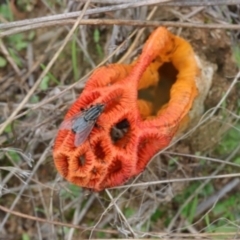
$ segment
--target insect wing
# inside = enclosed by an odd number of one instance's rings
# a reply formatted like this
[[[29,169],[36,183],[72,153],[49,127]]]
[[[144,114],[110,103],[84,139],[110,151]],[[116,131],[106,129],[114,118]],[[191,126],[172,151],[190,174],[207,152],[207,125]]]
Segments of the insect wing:
[[[61,130],[72,130],[73,128],[74,123],[77,119],[82,118],[83,118],[84,113],[82,112],[76,114],[72,117],[67,119],[62,122],[59,128]]]
[[[105,105],[101,104],[100,104],[93,106],[88,109],[76,114],[72,117],[63,121],[59,128],[63,130],[63,129],[72,130],[75,134],[74,145],[77,147],[83,143],[88,137],[92,130],[97,119],[104,109]]]
[[[93,128],[95,123],[94,121],[90,121],[86,122],[86,123],[85,127],[80,130],[76,132],[75,136],[74,145],[77,147],[83,143],[84,143],[86,139],[87,139]]]

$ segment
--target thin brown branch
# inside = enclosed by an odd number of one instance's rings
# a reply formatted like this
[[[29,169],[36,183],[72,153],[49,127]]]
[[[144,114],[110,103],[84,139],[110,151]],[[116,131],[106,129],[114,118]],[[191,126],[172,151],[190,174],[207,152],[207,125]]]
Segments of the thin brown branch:
[[[175,27],[196,28],[209,29],[221,29],[238,30],[240,29],[240,25],[236,24],[214,24],[192,23],[181,22],[165,21],[146,21],[136,20],[114,19],[82,19],[79,23],[79,25],[124,25],[140,27],[156,27],[160,26]],[[21,32],[28,31],[35,29],[47,27],[50,27],[62,25],[72,25],[77,21],[72,19],[71,19],[69,20],[55,21],[43,23],[38,23],[21,27],[16,28],[2,32],[1,31],[0,36],[1,38]]]
[[[238,186],[240,182],[239,178],[236,178],[231,181],[223,186],[222,186],[220,190],[216,192],[212,195],[199,204],[196,209],[195,216],[196,217],[200,216],[203,213],[209,208],[214,205],[214,204],[225,196],[226,196],[227,193],[231,191],[236,187]]]
[[[173,1],[169,0],[144,0],[142,1],[137,1],[133,2],[129,1],[125,4],[116,5],[104,7],[100,7],[95,9],[88,9],[84,14],[84,16],[87,16],[95,14],[110,12],[124,9],[133,8],[144,6],[148,6],[152,5],[161,4],[161,6],[179,6],[183,7],[190,6],[208,6],[215,5],[213,6],[220,5],[235,5],[240,4],[240,0],[177,0]],[[4,23],[0,24],[0,30],[5,29],[12,28],[29,25],[38,23],[42,23],[52,21],[59,21],[73,18],[77,18],[82,12],[83,11],[76,11],[78,12],[74,12],[52,15],[53,16],[48,16],[18,21],[8,23]],[[111,3],[113,2],[112,0]]]
[[[30,19],[29,19],[18,21],[7,23],[0,24],[0,30],[9,28],[13,28],[23,26],[30,25],[38,23],[42,23],[52,21],[59,21],[79,17],[80,14],[84,14],[84,16],[115,11],[120,10],[131,8],[134,8],[144,6],[148,6],[162,3],[172,1],[170,0],[146,0],[142,1],[138,1],[126,4],[117,5],[104,7],[93,9],[89,9],[85,12],[81,11],[66,13],[48,16]]]
[[[127,185],[120,186],[109,188],[110,189],[121,189],[131,187],[147,187],[153,185],[158,185],[166,183],[181,182],[192,181],[196,181],[212,179],[230,178],[240,177],[240,173],[234,173],[232,174],[226,174],[211,176],[196,177],[190,178],[182,178],[176,179],[178,178],[173,179],[169,179],[156,181],[138,183]]]
[[[44,223],[52,224],[54,225],[67,227],[81,230],[86,231],[93,231],[107,233],[118,234],[118,231],[115,230],[94,228],[90,227],[84,227],[77,225],[65,223],[57,221],[50,221],[43,218],[31,216],[23,213],[12,210],[0,205],[0,210],[2,210],[4,212],[9,213],[18,217],[27,219]],[[173,234],[175,233],[168,234],[164,232],[149,232],[149,236],[151,234],[164,236],[181,237],[190,237],[190,238],[198,236],[200,237],[215,236],[225,236],[227,235],[228,237],[236,234],[236,232],[230,232],[206,233],[200,233],[196,234],[182,233]]]
[[[0,49],[1,51],[4,55],[14,70],[18,76],[19,77],[21,78],[21,72],[17,65],[14,61],[10,54],[9,53],[8,49],[6,47],[2,41],[0,41]]]
[[[160,4],[163,6],[180,6],[184,7],[195,6],[203,6],[222,5],[232,5],[239,4],[240,2],[239,0],[176,0],[171,2]],[[93,0],[90,2],[94,3],[103,4],[124,4],[132,2],[132,0],[113,0],[115,1],[109,0]],[[81,0],[84,2],[87,0]]]
[[[65,223],[57,221],[50,221],[46,219],[33,216],[29,215],[19,212],[12,210],[9,209],[5,207],[0,205],[0,210],[2,210],[4,212],[9,213],[16,216],[27,219],[39,222],[52,224],[54,225],[63,226],[67,227],[81,230],[88,231],[93,230],[91,231],[96,231],[108,233],[115,233],[116,235],[117,231],[115,230],[109,230],[103,229],[105,230],[95,228],[93,229],[88,227],[84,227],[77,225]]]

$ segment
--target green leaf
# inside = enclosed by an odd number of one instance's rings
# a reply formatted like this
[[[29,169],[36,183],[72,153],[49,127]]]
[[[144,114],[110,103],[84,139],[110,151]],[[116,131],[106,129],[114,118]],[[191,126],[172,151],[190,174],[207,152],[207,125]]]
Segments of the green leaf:
[[[28,234],[27,233],[23,233],[22,236],[22,240],[30,240],[30,238]]]
[[[81,193],[81,191],[79,187],[75,185],[71,184],[70,183],[69,188],[68,186],[69,191],[67,191],[63,188],[60,193],[61,197],[66,198],[74,199],[78,197],[79,197],[79,196]]]
[[[2,67],[2,68],[6,66],[7,64],[7,63],[6,59],[0,56],[0,67]]]
[[[28,44],[26,41],[20,41],[15,44],[16,50],[20,51],[21,50],[26,48]]]
[[[126,217],[127,218],[128,218],[134,215],[135,211],[133,208],[128,207],[124,209],[124,214]]]
[[[234,46],[233,49],[233,55],[235,59],[237,66],[240,67],[240,50],[239,46]]]
[[[21,33],[18,34],[15,34],[8,37],[8,40],[11,46],[18,51],[22,50],[23,49],[27,48],[28,42],[28,40],[27,42],[23,34]]]
[[[153,222],[157,222],[157,220],[163,217],[163,212],[158,209],[156,209],[156,211],[152,214],[151,219]]]
[[[13,45],[17,43],[18,42],[24,41],[23,40],[24,37],[22,33],[20,33],[18,34],[10,35],[8,38],[9,42]]]
[[[43,90],[47,90],[49,85],[49,80],[50,80],[49,76],[45,76],[42,80],[40,84],[40,89]]]
[[[195,216],[197,204],[198,204],[198,199],[196,196],[193,201],[189,210],[191,210],[189,212],[188,219],[189,223],[192,223]]]
[[[207,213],[204,217],[205,222],[207,227],[208,232],[212,232],[211,226],[210,223],[209,215]]]
[[[12,132],[12,128],[11,125],[7,125],[4,131],[6,133],[11,133]]]
[[[55,77],[52,73],[48,72],[47,75],[51,81],[52,81],[59,85],[60,83],[60,81],[56,78]],[[43,70],[47,67],[44,66],[44,64],[42,64],[40,65]]]
[[[172,157],[168,162],[168,166],[175,166],[177,161],[178,161],[178,158],[176,157]]]
[[[100,57],[104,56],[103,55],[103,52],[101,47],[100,44],[97,44],[96,47],[97,52]]]
[[[218,148],[216,149],[220,154],[224,154],[232,152],[236,147],[240,140],[240,133],[239,135],[240,129],[240,124],[236,124],[232,129],[227,132]]]
[[[100,33],[98,29],[95,29],[94,32],[93,39],[94,37],[94,42],[97,43],[99,42],[100,38]]]
[[[11,56],[14,60],[16,64],[20,67],[22,67],[22,63],[20,59],[16,54],[13,49],[9,48],[9,52]]]
[[[30,42],[31,41],[34,39],[35,35],[36,35],[34,31],[30,31],[27,38]]]
[[[12,13],[10,9],[9,4],[2,4],[1,2],[0,7],[0,15],[1,15],[6,19],[9,21],[13,21],[13,18]]]
[[[237,157],[236,160],[235,158],[233,162],[237,164],[240,164],[240,157]]]
[[[21,159],[18,153],[13,151],[9,151],[8,154],[14,162],[18,163],[18,161],[19,163]]]
[[[32,104],[37,103],[39,102],[39,97],[37,95],[33,95],[30,99],[30,101],[29,99],[30,103],[34,103]]]
[[[96,232],[96,235],[98,239],[106,238],[106,233],[102,232]]]

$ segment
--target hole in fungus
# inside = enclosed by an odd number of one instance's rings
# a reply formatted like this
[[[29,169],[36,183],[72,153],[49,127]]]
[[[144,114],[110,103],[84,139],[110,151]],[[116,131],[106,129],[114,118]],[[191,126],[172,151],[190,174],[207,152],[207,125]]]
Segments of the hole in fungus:
[[[81,155],[79,158],[79,164],[81,167],[85,165],[86,161],[86,159],[85,155]]]
[[[126,145],[128,143],[129,137],[128,135],[130,131],[130,124],[128,120],[128,119],[125,118],[117,123],[111,128],[110,133],[111,139],[114,145],[119,146],[123,146],[124,144]]]
[[[98,160],[99,159],[103,161],[105,159],[106,155],[105,151],[102,145],[101,144],[100,140],[99,142],[96,142],[98,143],[94,145],[94,153]]]
[[[91,171],[95,176],[97,174],[97,170],[96,167],[93,167],[92,171]]]
[[[164,63],[158,70],[159,75],[159,79],[157,87],[151,86],[148,88],[139,90],[138,93],[138,98],[144,100],[151,102],[152,102],[153,106],[153,114],[156,115],[160,108],[170,100],[170,91],[172,86],[176,81],[177,76],[178,72],[176,68],[174,67],[172,63]]]
[[[159,109],[160,108],[170,100],[170,92],[172,85],[176,82],[178,71],[173,65],[172,63],[164,63],[159,69],[158,71],[160,76],[160,81],[159,79],[158,85],[156,89],[155,96],[154,108],[155,108],[157,112]],[[158,97],[161,96],[160,98]]]
[[[134,165],[135,165],[134,162],[130,162],[123,156],[116,156],[112,161],[112,162],[108,169],[107,173],[103,178],[99,186],[101,188],[116,186],[120,185],[130,178],[132,171],[133,164]]]

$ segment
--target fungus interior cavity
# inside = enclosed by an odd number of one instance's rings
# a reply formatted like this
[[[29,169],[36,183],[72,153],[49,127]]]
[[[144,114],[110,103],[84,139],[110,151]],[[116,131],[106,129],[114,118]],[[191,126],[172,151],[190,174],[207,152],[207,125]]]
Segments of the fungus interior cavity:
[[[130,129],[130,124],[129,122],[126,118],[118,122],[111,128],[110,135],[112,142],[116,145],[120,144],[119,143],[124,141],[126,145],[127,143],[127,134],[129,133]]]
[[[176,81],[178,72],[176,68],[174,67],[172,63],[168,62],[169,63],[165,63],[158,69],[159,79],[157,86],[151,86],[148,88],[139,90],[138,93],[138,99],[141,99],[152,103],[153,105],[153,115],[156,115],[157,111],[165,104],[170,100],[170,91],[172,86]]]
[[[86,159],[85,155],[81,155],[80,157],[79,155],[79,164],[81,167],[85,165],[86,161]]]

